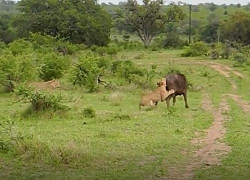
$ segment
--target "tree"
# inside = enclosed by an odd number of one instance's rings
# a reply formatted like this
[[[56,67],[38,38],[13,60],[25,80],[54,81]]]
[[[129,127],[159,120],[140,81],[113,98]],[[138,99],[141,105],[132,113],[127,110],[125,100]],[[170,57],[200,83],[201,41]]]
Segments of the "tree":
[[[250,38],[249,40],[250,34],[250,17],[248,14],[241,12],[236,12],[229,18],[228,22],[224,22],[222,28],[223,35],[224,39],[228,39],[228,40],[237,42],[245,45],[249,45],[250,43]]]
[[[209,8],[210,12],[213,12],[217,7],[217,5],[213,3],[208,3],[208,10]]]
[[[0,14],[0,40],[7,44],[8,43],[12,42],[15,38],[15,33],[11,30],[10,25],[11,20],[12,16],[11,14]]]
[[[164,31],[164,26],[168,23],[177,21],[184,18],[184,14],[182,10],[177,6],[170,6],[167,11],[162,11],[163,0],[143,0],[143,5],[138,4],[136,0],[128,0],[126,4],[119,9],[117,13],[117,18],[118,24],[123,24],[126,31],[132,33],[136,33],[143,42],[145,47],[148,47],[153,38]]]
[[[19,10],[21,13],[14,21],[13,25],[16,27],[19,33],[19,36],[24,37],[29,35],[29,31],[34,33],[39,32],[43,34],[50,35],[56,37],[64,38],[74,43],[83,43],[87,45],[93,45],[93,44],[102,46],[108,44],[109,40],[109,36],[111,25],[111,19],[107,12],[102,9],[100,5],[98,5],[96,0],[66,0],[62,1],[56,0],[49,0],[45,1],[35,0],[22,0],[19,4]]]
[[[213,13],[209,15],[207,19],[208,19],[208,24],[204,25],[201,29],[200,36],[201,36],[201,40],[205,41],[209,43],[219,41],[219,31],[220,21],[218,17],[217,18],[216,14]]]

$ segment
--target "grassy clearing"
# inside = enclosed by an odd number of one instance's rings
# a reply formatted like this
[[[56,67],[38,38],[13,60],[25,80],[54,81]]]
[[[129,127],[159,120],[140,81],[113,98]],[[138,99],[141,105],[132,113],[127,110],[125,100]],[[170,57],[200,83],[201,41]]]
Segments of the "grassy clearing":
[[[142,92],[147,91],[133,86],[120,87],[114,91],[106,91],[98,93],[85,93],[80,89],[67,88],[59,90],[64,96],[66,100],[65,104],[71,109],[69,111],[55,113],[50,111],[34,116],[21,116],[29,105],[21,103],[9,105],[17,99],[13,94],[1,94],[0,108],[1,125],[11,121],[13,124],[5,126],[4,130],[12,137],[22,137],[16,146],[9,152],[0,151],[0,173],[1,179],[110,179],[159,179],[168,176],[168,166],[181,166],[191,157],[194,149],[190,142],[195,136],[195,132],[207,129],[212,124],[212,116],[201,107],[202,96],[204,92],[211,94],[212,99],[215,106],[219,104],[222,94],[230,90],[230,84],[218,73],[202,65],[188,65],[184,64],[203,58],[179,58],[179,51],[166,51],[158,52],[148,51],[132,52],[122,52],[117,56],[117,60],[132,60],[141,66],[149,68],[153,64],[157,64],[157,73],[155,81],[164,76],[163,72],[176,69],[186,74],[191,87],[188,93],[188,98],[190,109],[185,109],[182,96],[177,98],[176,106],[167,111],[165,103],[159,103],[157,108],[150,110],[144,109],[140,111],[138,105]],[[228,123],[229,132],[226,140],[237,150],[235,139],[231,135],[244,125],[243,121],[238,126]],[[239,119],[245,115],[237,116],[236,112],[241,111],[236,107],[232,110],[231,119]],[[205,177],[209,170],[198,171],[197,177]],[[95,116],[86,116],[86,109],[92,109]],[[234,163],[239,152],[229,156]],[[113,77],[107,77],[108,82]],[[247,157],[241,154],[242,158]]]

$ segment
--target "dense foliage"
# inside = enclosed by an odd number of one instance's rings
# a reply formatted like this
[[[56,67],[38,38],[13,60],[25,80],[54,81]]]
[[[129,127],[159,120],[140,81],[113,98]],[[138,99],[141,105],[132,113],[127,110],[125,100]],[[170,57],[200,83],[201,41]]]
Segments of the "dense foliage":
[[[177,6],[167,10],[166,12],[162,12],[163,1],[159,0],[155,0],[153,1],[149,0],[143,1],[143,5],[138,5],[137,1],[129,0],[125,4],[125,5],[121,7],[117,14],[117,20],[120,27],[125,30],[131,33],[136,33],[143,42],[145,47],[148,47],[153,38],[162,32],[164,32],[164,28],[167,23],[179,20],[184,18],[184,14],[181,9]]]
[[[19,37],[27,37],[29,34],[29,32],[38,32],[56,37],[64,38],[74,43],[83,43],[88,45],[92,45],[94,44],[102,46],[103,45],[107,45],[109,41],[109,33],[111,26],[111,20],[109,15],[100,7],[95,0],[91,0],[85,1],[80,0],[74,1],[70,0],[64,1],[59,1],[51,0],[46,2],[38,0],[22,0],[19,4],[18,9],[21,13],[16,18],[13,23],[14,27],[18,29]]]
[[[150,44],[154,44],[153,46],[169,48],[181,48],[187,40],[188,36],[192,36],[191,41],[204,41],[208,43],[229,41],[232,42],[237,42],[245,45],[249,45],[249,17],[248,12],[250,8],[249,4],[247,5],[236,4],[226,5],[217,5],[213,3],[200,4],[190,6],[184,3],[178,2],[176,5],[173,1],[168,5],[163,4],[161,0],[147,0],[141,5],[136,1],[129,0],[126,2],[121,2],[117,5],[111,3],[107,4],[104,3],[100,4],[94,0],[83,1],[79,0],[75,1],[71,0],[63,1],[50,0],[45,2],[36,0],[22,0],[17,2],[13,1],[0,1],[0,38],[5,43],[9,43],[20,37],[30,37],[30,32],[43,34],[66,40],[73,43],[84,44],[88,46],[94,45],[101,46],[108,45],[110,41],[110,35],[119,34],[124,35],[124,42],[119,41],[120,45],[129,49],[134,46],[138,46],[135,43],[131,44],[132,38],[135,34],[143,43],[147,48]],[[160,35],[161,39],[156,46],[154,40]],[[72,53],[75,49],[67,47],[67,53]],[[57,48],[64,52],[63,47],[59,45]],[[99,53],[103,54],[103,49],[99,49]],[[191,12],[191,19],[188,18]]]

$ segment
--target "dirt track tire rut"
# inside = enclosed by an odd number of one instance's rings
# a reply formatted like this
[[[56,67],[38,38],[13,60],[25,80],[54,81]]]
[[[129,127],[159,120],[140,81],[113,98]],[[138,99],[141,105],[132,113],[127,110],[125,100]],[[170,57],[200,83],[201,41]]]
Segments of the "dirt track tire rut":
[[[241,96],[234,94],[222,94],[222,97],[219,108],[215,109],[213,106],[211,99],[208,94],[203,94],[202,107],[205,110],[209,112],[213,115],[213,122],[210,128],[207,129],[205,137],[193,139],[192,142],[193,145],[198,147],[197,151],[195,151],[193,157],[186,165],[182,172],[177,168],[173,167],[169,168],[169,173],[168,180],[186,180],[193,179],[195,170],[204,167],[210,166],[219,165],[223,156],[231,151],[231,147],[224,143],[223,140],[224,134],[226,133],[226,129],[224,126],[225,121],[229,118],[226,115],[229,110],[229,106],[227,102],[227,97],[229,97],[235,101],[242,109],[245,113],[250,113],[250,104],[242,100]],[[200,64],[208,66],[218,72],[225,77],[226,80],[230,82],[232,91],[235,92],[238,88],[236,84],[230,75],[234,75],[241,78],[245,78],[242,74],[225,65],[219,63],[211,62],[196,62],[196,64]]]

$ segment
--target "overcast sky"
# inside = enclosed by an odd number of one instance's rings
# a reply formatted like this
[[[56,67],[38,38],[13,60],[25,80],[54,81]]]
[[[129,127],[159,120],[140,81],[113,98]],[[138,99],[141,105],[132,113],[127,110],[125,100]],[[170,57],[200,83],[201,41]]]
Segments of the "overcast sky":
[[[239,4],[244,5],[248,4],[248,1],[250,4],[250,0],[211,0],[213,1],[207,0],[167,0],[167,1],[165,0],[166,4],[167,4],[172,1],[175,2],[181,1],[182,2],[186,2],[188,4],[194,4],[205,3],[209,3],[214,2],[212,3],[220,5],[223,4],[228,4],[226,5],[232,4],[236,4],[241,3]],[[126,0],[98,0],[99,3],[108,3],[110,2],[114,4],[118,4],[119,2],[123,2],[125,1],[126,3]],[[138,0],[138,2],[142,2],[142,0]]]

